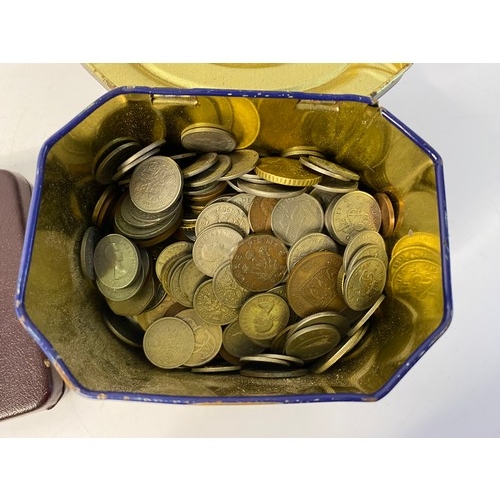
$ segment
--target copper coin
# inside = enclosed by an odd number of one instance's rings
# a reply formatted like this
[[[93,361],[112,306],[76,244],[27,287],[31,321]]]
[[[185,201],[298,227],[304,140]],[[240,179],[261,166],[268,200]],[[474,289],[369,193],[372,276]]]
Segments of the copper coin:
[[[309,254],[297,263],[290,274],[287,284],[287,294],[290,307],[300,316],[304,317],[322,311],[342,311],[347,306],[337,291],[337,278],[342,262],[342,257],[334,252],[322,251]]]
[[[239,243],[231,260],[231,268],[235,281],[246,289],[254,292],[266,291],[280,283],[286,275],[287,269],[287,249],[283,242],[274,236],[265,234],[252,234]]]
[[[381,219],[380,234],[384,237],[389,237],[393,234],[395,227],[395,212],[390,197],[385,193],[381,192],[379,193],[375,193],[373,196],[379,205],[381,212]]]
[[[272,233],[271,224],[271,215],[274,208],[278,201],[278,198],[265,198],[256,196],[253,200],[248,212],[248,217],[252,231],[256,233]]]

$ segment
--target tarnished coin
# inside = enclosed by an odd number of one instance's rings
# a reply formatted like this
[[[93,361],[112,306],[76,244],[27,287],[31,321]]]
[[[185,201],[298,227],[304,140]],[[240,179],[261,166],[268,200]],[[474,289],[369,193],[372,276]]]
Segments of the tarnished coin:
[[[134,321],[127,317],[115,314],[109,308],[104,308],[102,314],[105,324],[112,333],[123,342],[135,347],[143,347],[144,330]]]
[[[296,378],[304,376],[309,374],[309,370],[305,368],[287,369],[274,369],[270,370],[246,368],[242,368],[240,371],[240,375],[248,377],[262,378],[277,379]]]
[[[241,371],[241,366],[237,365],[209,365],[211,366],[196,367],[191,369],[192,373],[209,374],[216,374]]]
[[[134,154],[141,149],[141,144],[138,142],[133,140],[120,145],[114,149],[100,161],[95,171],[95,179],[102,184],[111,184],[113,181],[113,177],[117,171],[122,162]]]
[[[199,285],[209,278],[201,272],[196,266],[192,258],[186,262],[186,263],[181,269],[179,278],[180,290],[185,300],[184,304],[190,307],[192,307],[194,295]]]
[[[255,295],[246,301],[242,307],[239,314],[239,320],[240,326],[244,334],[254,340],[266,340],[271,339],[287,326],[290,312],[288,305],[285,300],[275,294],[267,293],[264,293]]]
[[[228,172],[231,167],[231,160],[229,156],[221,154],[219,154],[216,161],[213,165],[202,172],[186,180],[185,185],[190,188],[202,187],[212,183],[218,182],[224,174]]]
[[[223,346],[229,354],[239,359],[244,356],[250,356],[259,354],[263,352],[265,348],[255,343],[254,341],[244,334],[238,320],[226,326],[223,332]]]
[[[387,269],[388,263],[388,257],[385,249],[381,249],[380,246],[373,244],[369,244],[365,245],[358,249],[348,262],[346,273],[349,273],[352,269],[359,261],[369,257],[377,258],[381,260]]]
[[[181,134],[181,142],[184,149],[204,152],[230,153],[236,148],[236,141],[233,135],[222,127],[214,124],[194,124],[185,128]]]
[[[248,217],[251,229],[256,233],[272,233],[271,218],[272,212],[279,199],[275,198],[266,198],[255,196],[248,210]]]
[[[146,212],[155,213],[164,211],[176,203],[180,199],[183,182],[182,174],[176,162],[168,157],[162,156],[156,156],[146,160],[136,167],[132,175],[129,189],[132,202],[140,209]]]
[[[357,320],[349,330],[347,333],[347,336],[350,337],[357,333],[362,326],[366,324],[369,318],[373,315],[385,298],[385,294],[381,294],[374,304],[364,313],[362,317]]]
[[[349,320],[339,313],[332,311],[325,311],[310,315],[294,324],[288,331],[288,336],[290,336],[298,330],[310,326],[318,324],[326,324],[331,325],[338,329],[338,330],[341,335],[345,335],[349,328],[350,324]]]
[[[292,146],[282,151],[281,155],[282,157],[298,159],[303,156],[315,156],[319,157],[324,158],[324,155],[320,149],[313,146]]]
[[[186,167],[182,169],[182,172],[184,179],[188,179],[205,171],[216,163],[218,158],[218,154],[214,152],[208,152],[198,157],[190,164]]]
[[[300,162],[306,167],[326,176],[335,178],[339,180],[348,181],[359,181],[360,175],[335,163],[316,156],[310,156],[306,157],[301,157]]]
[[[333,230],[332,237],[340,243],[345,245],[358,233],[366,229],[378,231],[381,223],[381,214],[379,206],[375,199],[370,194],[363,191],[352,191],[333,201],[333,205],[331,213],[331,226]]]
[[[250,228],[247,215],[239,206],[229,202],[219,202],[205,207],[199,215],[195,224],[195,233],[197,236],[208,227],[214,224],[226,224],[240,231],[244,236],[250,234]]]
[[[320,251],[329,251],[340,254],[341,250],[338,244],[334,240],[324,233],[312,233],[304,236],[295,242],[289,251],[288,256],[287,264],[289,272],[291,271],[297,262],[309,254]]]
[[[215,272],[213,279],[213,287],[216,297],[227,306],[236,308],[241,307],[246,300],[252,295],[252,292],[242,287],[235,279],[231,270],[231,262],[225,262]]]
[[[93,281],[96,277],[94,267],[94,257],[95,249],[102,236],[100,229],[95,226],[91,226],[84,232],[80,248],[80,267],[85,278]]]
[[[209,324],[201,319],[194,309],[187,309],[180,312],[175,316],[186,322],[193,330],[195,341],[193,352],[188,360],[184,364],[184,366],[192,367],[201,366],[209,362],[216,357],[222,344],[222,328],[218,325]]]
[[[287,198],[297,196],[305,192],[306,187],[288,186],[276,184],[259,184],[238,179],[237,182],[236,188],[241,190],[241,191],[261,197],[274,198]],[[231,181],[227,181],[232,187]]]
[[[166,369],[172,369],[182,366],[189,359],[193,352],[195,345],[195,340],[193,331],[189,325],[180,318],[172,317],[158,319],[146,330],[143,341],[143,346],[144,352],[149,361],[156,366]]]
[[[250,356],[245,356],[240,358],[240,364],[243,366],[247,364],[251,364],[257,367],[257,365],[262,365],[258,368],[266,368],[272,366],[290,367],[291,363],[284,359],[275,358],[271,357],[267,357],[264,355],[254,355]]]
[[[119,289],[124,288],[130,285],[138,278],[141,268],[141,264],[139,251],[136,245],[127,238],[119,234],[108,234],[101,239],[96,246],[94,254],[94,267],[96,275],[100,282],[106,286],[113,289]]]
[[[234,322],[238,317],[238,309],[229,307],[220,302],[214,294],[212,280],[208,280],[200,285],[194,295],[193,304],[195,310],[201,318],[211,324],[220,325],[224,325]]]
[[[347,337],[336,347],[329,353],[315,363],[310,369],[313,373],[318,374],[323,373],[330,368],[340,359],[355,347],[361,340],[365,334],[368,328],[368,325],[357,329],[352,335]]]
[[[265,234],[251,234],[241,241],[236,248],[231,259],[231,270],[235,280],[241,286],[246,289],[255,292],[266,291],[280,283],[286,275],[287,269],[286,263],[287,259],[287,250],[283,242],[274,236]]]
[[[159,279],[161,279],[163,266],[171,259],[176,256],[183,254],[190,255],[192,251],[193,247],[193,242],[178,241],[169,245],[164,248],[158,256],[156,260],[155,267],[156,274]]]
[[[344,267],[347,269],[352,258],[357,251],[362,247],[366,245],[376,245],[379,249],[380,253],[386,253],[386,248],[384,240],[380,233],[374,230],[363,230],[354,235],[350,240],[347,245],[344,252],[343,259]]]
[[[313,233],[321,232],[324,224],[324,214],[320,204],[315,198],[305,193],[293,198],[283,199],[279,200],[273,210],[271,217],[272,232],[288,245],[291,246],[304,236]]]
[[[220,178],[220,180],[229,180],[238,178],[242,175],[252,171],[259,160],[259,155],[256,151],[248,149],[240,149],[229,154],[231,161],[231,167],[229,171]]]
[[[287,293],[290,306],[299,316],[304,317],[321,311],[342,311],[346,306],[343,298],[338,295],[336,286],[337,276],[342,263],[342,256],[332,252],[316,252],[305,257],[295,265],[287,281]]]
[[[274,183],[290,186],[311,186],[317,184],[321,181],[323,176],[302,166],[299,161],[294,159],[281,157],[265,157],[260,159],[255,168],[255,172],[263,178]]]
[[[207,228],[197,236],[196,240],[193,247],[193,258],[196,265],[201,272],[208,276],[213,277],[217,269],[225,262],[230,260],[233,251],[243,238],[239,231],[229,226],[215,224]]]
[[[91,220],[92,224],[100,228],[109,225],[108,222],[114,209],[115,205],[122,194],[121,190],[116,185],[112,184],[107,186],[100,196],[96,204],[92,213]]]
[[[324,176],[321,182],[315,185],[315,189],[319,191],[323,191],[329,193],[346,193],[358,190],[358,181],[350,180],[352,181],[343,181],[333,178]]]
[[[386,193],[380,192],[373,195],[375,199],[379,205],[381,212],[381,222],[380,233],[385,239],[393,235],[396,224],[396,221],[394,208],[390,198]]]
[[[362,311],[367,309],[373,305],[383,292],[385,286],[387,274],[387,270],[382,260],[372,257],[366,257],[355,264],[347,271],[344,286],[344,300],[350,308],[356,311]]]
[[[256,196],[245,193],[239,193],[229,197],[226,201],[232,203],[236,205],[244,211],[247,215],[251,204]]]
[[[284,352],[288,355],[300,358],[305,361],[310,361],[317,359],[331,351],[339,342],[341,338],[341,334],[336,327],[330,324],[316,324],[296,330],[293,334],[288,337],[284,347]]]

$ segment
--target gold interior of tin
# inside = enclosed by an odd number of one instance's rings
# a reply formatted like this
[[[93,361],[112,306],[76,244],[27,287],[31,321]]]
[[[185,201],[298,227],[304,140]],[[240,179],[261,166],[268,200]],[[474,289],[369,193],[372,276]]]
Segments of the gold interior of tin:
[[[111,391],[178,396],[238,397],[244,400],[247,396],[354,393],[368,396],[382,387],[417,348],[438,326],[443,316],[443,290],[440,273],[431,284],[433,293],[404,294],[396,297],[387,289],[387,298],[372,318],[370,330],[359,345],[327,373],[286,380],[255,379],[236,375],[206,375],[177,370],[167,371],[152,366],[140,350],[124,344],[109,332],[101,317],[100,308],[105,303],[94,285],[82,276],[79,261],[80,245],[84,231],[91,223],[91,213],[104,187],[93,180],[90,170],[93,156],[108,141],[117,136],[133,136],[147,144],[165,136],[173,151],[180,150],[180,131],[193,122],[218,123],[232,130],[240,147],[248,147],[271,154],[278,154],[287,147],[305,145],[318,147],[337,159],[339,163],[361,173],[364,187],[371,192],[381,191],[390,192],[400,213],[396,234],[387,241],[389,254],[396,240],[410,231],[431,233],[439,237],[438,210],[434,167],[430,157],[382,116],[378,106],[358,102],[301,100],[286,98],[256,98],[127,94],[117,96],[106,102],[71,130],[50,149],[46,160],[40,207],[26,290],[25,304],[27,312],[34,324],[53,346],[74,377],[87,389],[104,393]]]

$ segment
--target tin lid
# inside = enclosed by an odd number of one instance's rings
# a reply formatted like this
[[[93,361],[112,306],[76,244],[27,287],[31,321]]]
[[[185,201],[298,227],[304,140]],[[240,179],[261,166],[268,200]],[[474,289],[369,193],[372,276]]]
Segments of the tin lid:
[[[126,63],[87,63],[83,66],[108,89],[130,85],[157,87],[237,89],[250,90],[296,91],[337,94],[353,94],[369,96],[375,101],[397,82],[409,67],[410,63],[246,63],[156,63],[152,64]]]

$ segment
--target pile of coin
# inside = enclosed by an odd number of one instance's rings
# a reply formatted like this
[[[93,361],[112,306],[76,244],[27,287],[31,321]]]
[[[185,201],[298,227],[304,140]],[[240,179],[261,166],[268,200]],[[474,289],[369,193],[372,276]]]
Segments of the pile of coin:
[[[237,140],[219,124],[192,124],[181,132],[182,151],[170,151],[164,139],[145,146],[130,138],[116,138],[97,152],[92,168],[95,180],[105,186],[92,214],[92,225],[84,234],[81,247],[82,275],[96,283],[108,306],[103,314],[110,331],[129,344],[143,349],[148,361],[163,369],[188,368],[201,374],[237,371],[242,375],[258,377],[291,377],[324,372],[358,343],[367,331],[369,319],[384,299],[388,260],[384,239],[394,231],[395,219],[389,198],[383,193],[370,194],[359,188],[360,175],[329,160],[324,153],[311,146],[296,146],[283,151],[280,156],[265,156],[251,149],[235,150]]]

